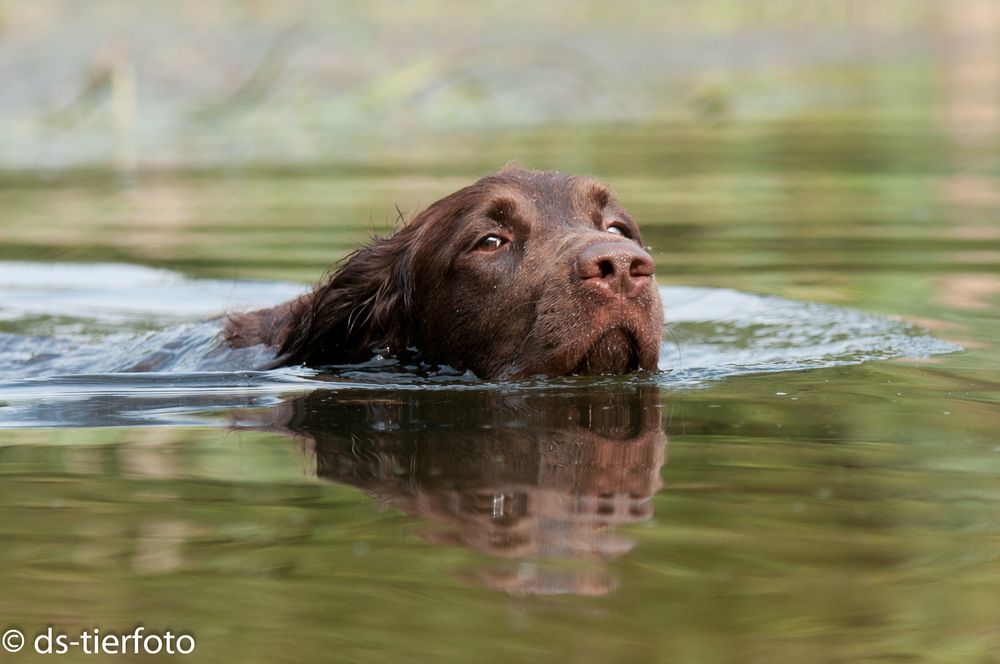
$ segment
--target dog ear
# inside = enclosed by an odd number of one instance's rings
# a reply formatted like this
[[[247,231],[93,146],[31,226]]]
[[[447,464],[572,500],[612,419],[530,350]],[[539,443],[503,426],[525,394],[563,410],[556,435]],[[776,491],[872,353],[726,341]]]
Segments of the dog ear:
[[[280,340],[275,366],[302,364],[314,366],[367,360],[375,349],[387,347],[390,353],[398,352],[408,347],[413,329],[412,272],[414,237],[410,226],[405,226],[390,237],[378,238],[348,256],[323,284],[292,303],[287,331]]]
[[[297,299],[270,309],[229,316],[224,335],[228,345],[238,348],[263,343],[277,348],[277,357],[267,368],[300,364],[316,366],[369,360],[373,351],[385,348],[392,356],[421,344],[421,315],[417,308],[414,284],[421,282],[420,270],[431,270],[442,261],[442,249],[450,247],[454,219],[460,216],[482,196],[473,185],[454,193],[432,204],[389,237],[376,238],[344,259],[324,283]]]

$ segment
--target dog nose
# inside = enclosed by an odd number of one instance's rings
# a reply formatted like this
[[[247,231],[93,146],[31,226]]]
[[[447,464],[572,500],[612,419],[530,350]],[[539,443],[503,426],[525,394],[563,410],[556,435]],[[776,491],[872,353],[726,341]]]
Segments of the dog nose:
[[[651,256],[634,243],[626,241],[615,241],[611,242],[599,242],[589,245],[579,254],[574,265],[576,273],[586,287],[595,288],[610,295],[633,297],[652,280],[655,270],[655,265]]]

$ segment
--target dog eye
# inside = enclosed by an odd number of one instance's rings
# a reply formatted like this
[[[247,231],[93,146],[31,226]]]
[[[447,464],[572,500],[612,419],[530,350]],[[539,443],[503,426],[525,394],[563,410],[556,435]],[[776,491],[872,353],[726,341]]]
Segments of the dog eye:
[[[476,246],[476,250],[490,252],[498,250],[507,243],[507,240],[496,235],[488,235],[479,241]]]

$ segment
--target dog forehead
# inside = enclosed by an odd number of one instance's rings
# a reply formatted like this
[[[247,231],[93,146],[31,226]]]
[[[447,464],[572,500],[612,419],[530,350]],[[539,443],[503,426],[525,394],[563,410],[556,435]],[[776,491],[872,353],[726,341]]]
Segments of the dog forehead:
[[[614,199],[608,187],[595,178],[569,175],[551,171],[528,171],[519,170],[503,172],[488,182],[485,205],[491,208],[501,204],[512,208],[512,212],[528,218],[535,218],[543,223],[548,222],[564,223],[576,221],[588,223],[594,213],[608,206]]]

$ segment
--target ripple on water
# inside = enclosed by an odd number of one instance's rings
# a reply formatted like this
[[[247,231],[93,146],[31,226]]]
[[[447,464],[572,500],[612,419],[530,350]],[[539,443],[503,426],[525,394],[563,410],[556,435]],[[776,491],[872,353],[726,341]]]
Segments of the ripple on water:
[[[536,389],[593,379],[534,380],[499,386],[447,369],[429,373],[388,360],[377,360],[324,373],[303,369],[254,370],[271,357],[265,348],[226,350],[218,344],[221,312],[267,306],[295,297],[305,287],[290,283],[191,279],[173,272],[137,266],[108,264],[89,265],[0,262],[0,426],[109,426],[140,423],[206,423],[194,415],[215,409],[263,405],[289,392],[337,385],[433,389]],[[658,373],[623,380],[654,380],[661,385],[689,387],[740,374],[809,369],[901,357],[922,357],[961,350],[910,323],[836,306],[709,288],[672,287],[660,289],[668,321]]]

